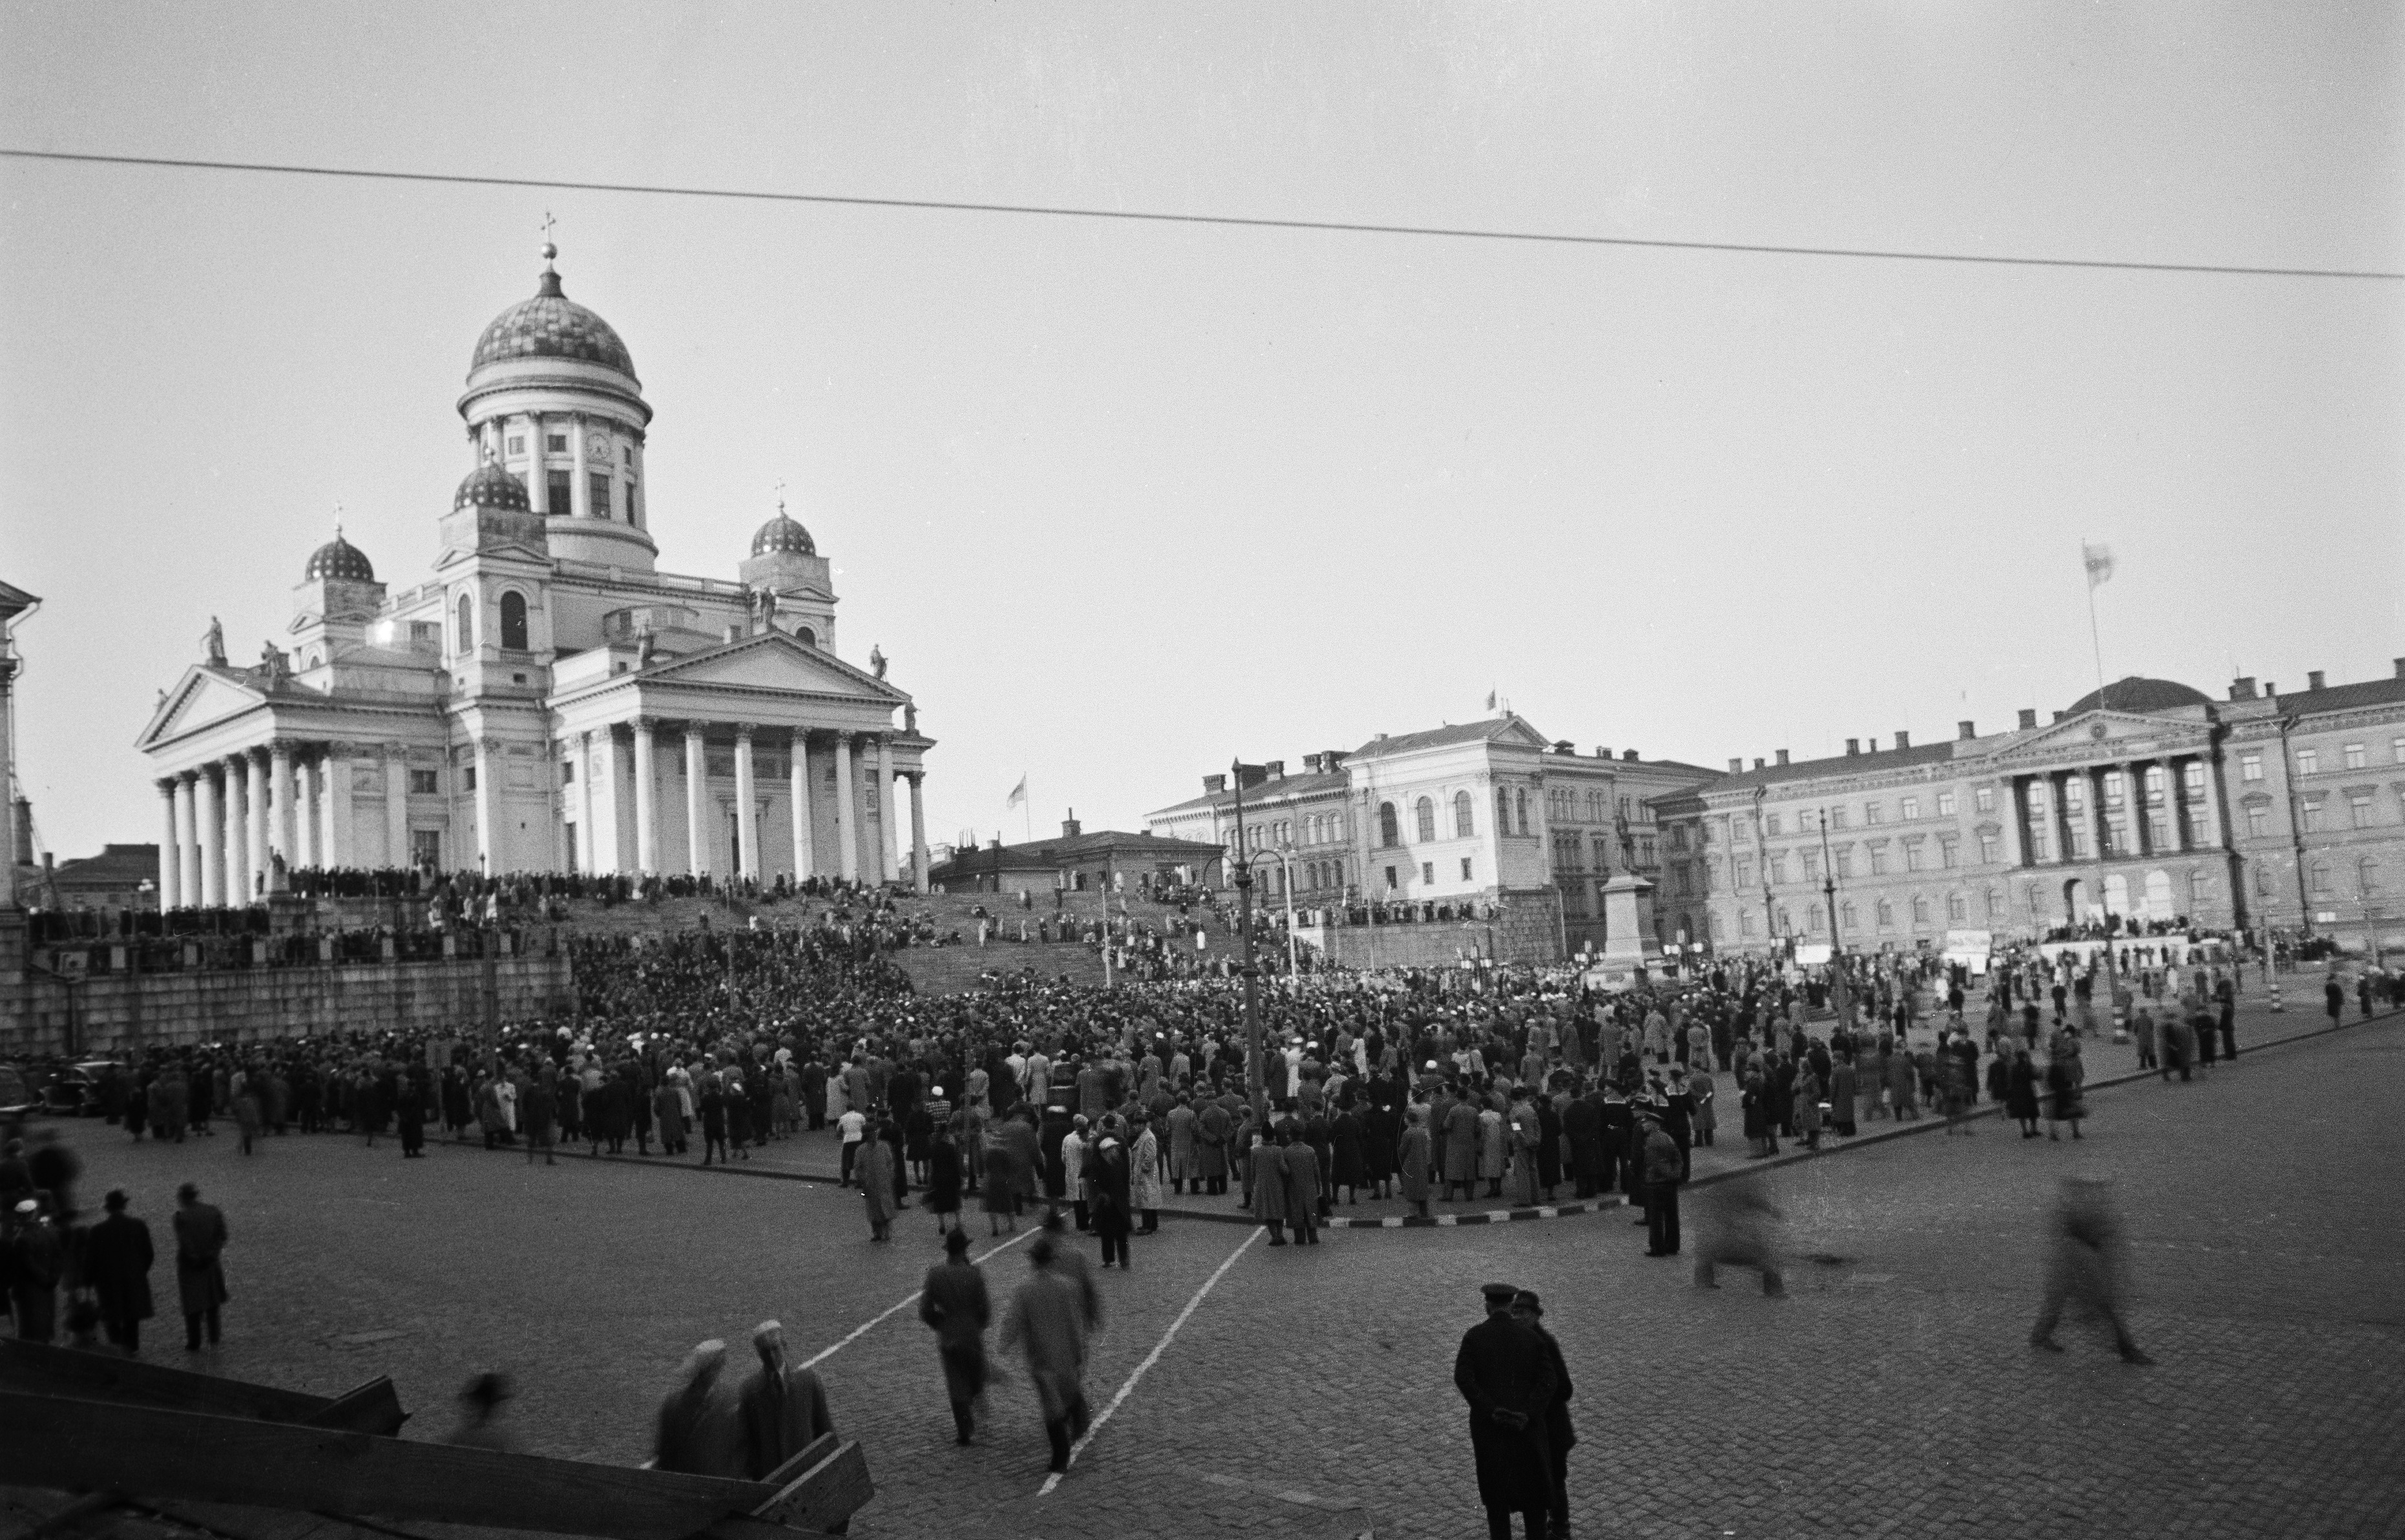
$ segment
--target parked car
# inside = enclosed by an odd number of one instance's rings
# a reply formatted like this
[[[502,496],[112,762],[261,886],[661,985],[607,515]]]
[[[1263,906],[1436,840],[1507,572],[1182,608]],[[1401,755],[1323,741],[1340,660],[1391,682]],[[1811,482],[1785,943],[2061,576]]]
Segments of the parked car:
[[[41,1100],[34,1095],[23,1072],[14,1066],[0,1064],[0,1124],[15,1125],[30,1113],[40,1108]]]
[[[91,1060],[78,1063],[58,1072],[42,1093],[42,1109],[54,1114],[77,1116],[97,1115],[101,1110],[99,1092],[101,1077],[112,1069],[109,1060]]]

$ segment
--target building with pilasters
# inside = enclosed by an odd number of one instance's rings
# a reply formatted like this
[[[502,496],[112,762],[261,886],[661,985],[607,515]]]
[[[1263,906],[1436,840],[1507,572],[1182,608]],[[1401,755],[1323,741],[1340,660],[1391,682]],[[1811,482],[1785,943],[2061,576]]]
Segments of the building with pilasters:
[[[1671,925],[1722,951],[1763,951],[1779,939],[1829,943],[1833,885],[1836,942],[1864,951],[1935,949],[1953,930],[2019,941],[2108,919],[2331,936],[2351,946],[2393,945],[2405,931],[2405,908],[2394,897],[2405,865],[2405,659],[2390,677],[2331,686],[2315,671],[2303,691],[2283,693],[2242,677],[2220,702],[2176,681],[2131,677],[2088,694],[2043,724],[2027,709],[2012,731],[1981,736],[1966,721],[1952,740],[1916,746],[1902,733],[1890,749],[1848,739],[1845,755],[1807,762],[1732,760],[1727,774],[1654,805],[1665,832],[1665,870],[1655,906]]]
[[[734,581],[657,572],[642,453],[652,419],[626,345],[600,316],[566,298],[547,245],[537,294],[499,315],[479,339],[459,402],[471,467],[440,522],[441,551],[428,580],[394,595],[340,532],[308,559],[287,637],[247,666],[230,662],[213,623],[204,657],[167,693],[136,743],[156,767],[162,839],[158,878],[162,908],[239,903],[273,889],[279,870],[323,867],[826,876],[925,882],[922,736],[910,696],[887,680],[881,656],[865,669],[839,656],[830,564],[784,508],[759,528]],[[907,786],[907,824],[894,792]]]

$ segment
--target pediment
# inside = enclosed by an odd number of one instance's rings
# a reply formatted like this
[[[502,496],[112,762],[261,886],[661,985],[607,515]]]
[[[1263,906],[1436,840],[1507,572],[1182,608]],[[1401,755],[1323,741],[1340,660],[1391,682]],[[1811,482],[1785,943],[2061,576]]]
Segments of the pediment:
[[[2211,724],[2184,717],[2174,718],[2099,708],[2055,723],[1993,754],[1991,762],[2003,765],[2032,761],[2055,763],[2070,761],[2144,757],[2201,748],[2210,740]]]
[[[793,691],[850,696],[887,706],[906,704],[911,697],[873,675],[782,632],[767,632],[651,666],[639,677],[646,683],[688,687]]]
[[[1509,720],[1503,730],[1490,735],[1487,741],[1549,749],[1552,746],[1552,740],[1547,739],[1530,724],[1515,715]]]
[[[137,747],[147,747],[256,708],[266,701],[266,695],[255,686],[239,680],[231,671],[197,665],[170,691],[137,740]]]

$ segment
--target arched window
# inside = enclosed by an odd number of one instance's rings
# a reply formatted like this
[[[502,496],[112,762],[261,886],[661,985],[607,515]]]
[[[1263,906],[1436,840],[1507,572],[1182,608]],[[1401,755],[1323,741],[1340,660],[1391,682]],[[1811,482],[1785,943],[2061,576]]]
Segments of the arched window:
[[[1913,919],[1917,926],[1928,923],[1931,912],[1929,902],[1924,895],[1915,894],[1911,901]]]
[[[1457,791],[1454,799],[1454,819],[1456,837],[1466,838],[1473,836],[1473,802],[1468,791]]]
[[[1883,930],[1893,925],[1893,910],[1892,901],[1885,899],[1877,901],[1876,908],[1877,925]]]
[[[795,638],[807,646],[816,647],[817,639],[813,629],[806,625],[795,625],[793,634]]]
[[[1381,803],[1379,810],[1379,827],[1381,846],[1390,847],[1400,844],[1398,815],[1392,803]]]
[[[1496,792],[1498,806],[1497,830],[1498,835],[1508,835],[1512,831],[1511,807],[1511,794],[1508,789],[1498,787]]]
[[[527,601],[524,595],[510,590],[501,595],[499,607],[502,649],[513,651],[525,651],[528,649]]]
[[[455,637],[455,651],[463,654],[472,652],[474,646],[472,628],[473,606],[471,596],[463,592],[458,597],[457,605],[457,623]]]
[[[1434,804],[1430,798],[1424,795],[1417,800],[1415,806],[1415,830],[1417,840],[1422,843],[1433,842],[1437,837]]]
[[[1516,827],[1519,834],[1526,835],[1529,833],[1528,816],[1528,801],[1525,789],[1515,791],[1516,816]]]

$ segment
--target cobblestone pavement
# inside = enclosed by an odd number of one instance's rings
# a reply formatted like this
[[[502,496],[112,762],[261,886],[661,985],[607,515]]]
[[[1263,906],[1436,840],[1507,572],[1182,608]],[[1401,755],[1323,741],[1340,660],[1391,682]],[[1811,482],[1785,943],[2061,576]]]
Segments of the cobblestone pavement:
[[[2405,1026],[2395,1017],[2246,1057],[2185,1086],[2147,1081],[2098,1093],[2086,1141],[2028,1141],[1991,1119],[1968,1139],[1929,1134],[1759,1174],[1789,1218],[1790,1297],[1765,1299],[1741,1273],[1703,1294],[1614,1212],[1482,1229],[1341,1232],[1317,1248],[1246,1248],[1164,1346],[1161,1339],[1250,1229],[1183,1224],[1138,1243],[1134,1271],[1104,1276],[1110,1318],[1090,1377],[1097,1408],[1159,1352],[1055,1492],[1042,1497],[1043,1438],[1022,1379],[1002,1388],[977,1446],[955,1450],[927,1335],[903,1309],[822,1363],[840,1426],[865,1441],[880,1491],[852,1526],[858,1535],[1355,1533],[1364,1514],[1384,1536],[1483,1533],[1450,1357],[1489,1277],[1540,1290],[1578,1385],[1572,1481],[1578,1533],[1709,1537],[1884,1534],[2375,1535],[2405,1533],[2403,1290],[2396,1199],[2405,1165],[2391,1110],[2405,1066]],[[390,1372],[423,1437],[448,1425],[447,1393],[478,1368],[508,1366],[523,1387],[513,1410],[533,1448],[620,1462],[643,1456],[651,1407],[690,1343],[778,1314],[805,1355],[837,1343],[909,1295],[934,1253],[932,1222],[911,1210],[893,1247],[871,1246],[851,1194],[815,1183],[703,1181],[682,1171],[582,1161],[550,1169],[441,1147],[424,1163],[338,1138],[276,1141],[245,1162],[227,1135],[180,1147],[132,1146],[86,1126],[87,1196],[123,1183],[162,1231],[174,1183],[190,1176],[227,1209],[234,1234],[227,1346],[204,1361],[227,1372],[326,1393]],[[2128,1368],[2087,1324],[2066,1322],[2060,1358],[2025,1347],[2039,1286],[2041,1218],[2062,1172],[2112,1175],[2131,1223],[2137,1288],[2132,1327],[2159,1365]],[[998,1297],[1023,1269],[1023,1245],[993,1258]],[[184,1362],[173,1323],[157,1323],[152,1356]]]

